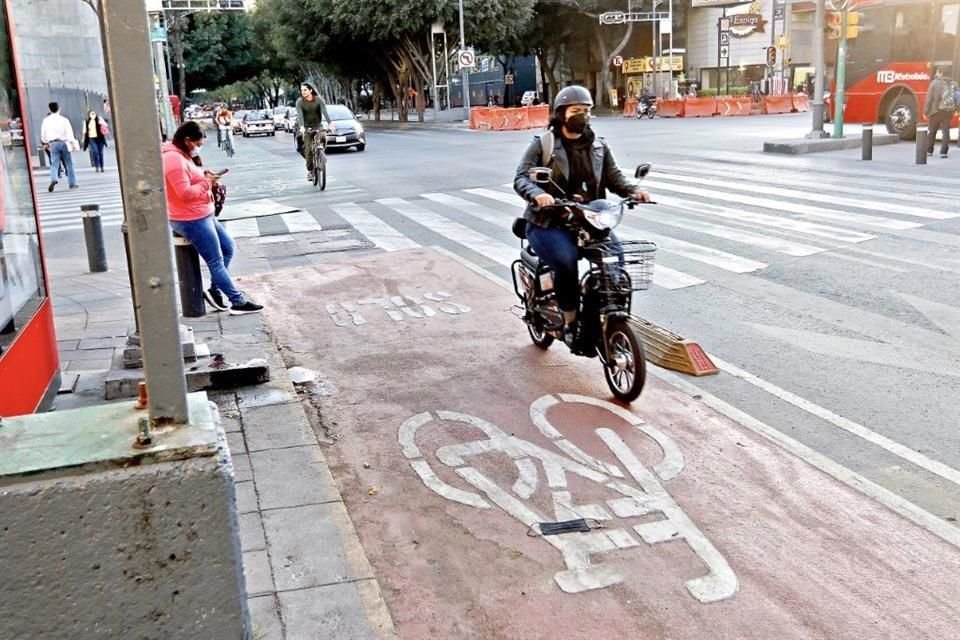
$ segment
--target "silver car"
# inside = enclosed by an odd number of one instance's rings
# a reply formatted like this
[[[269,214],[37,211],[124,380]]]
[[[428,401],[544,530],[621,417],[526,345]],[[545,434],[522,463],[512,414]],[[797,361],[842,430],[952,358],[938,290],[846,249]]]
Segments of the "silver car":
[[[335,128],[333,132],[327,131],[327,148],[341,148],[354,147],[359,151],[363,151],[366,145],[365,133],[363,127],[352,112],[346,106],[338,104],[327,105],[327,110]]]

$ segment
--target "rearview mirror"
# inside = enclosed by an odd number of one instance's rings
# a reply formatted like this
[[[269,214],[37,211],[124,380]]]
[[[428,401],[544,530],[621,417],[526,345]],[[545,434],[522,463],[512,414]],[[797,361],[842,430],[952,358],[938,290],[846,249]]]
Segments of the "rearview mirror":
[[[552,170],[545,167],[533,167],[528,171],[528,175],[531,180],[539,184],[546,184],[550,182],[552,174]]]
[[[639,179],[644,177],[648,174],[652,167],[652,165],[648,163],[644,163],[637,166],[635,174],[635,178]]]

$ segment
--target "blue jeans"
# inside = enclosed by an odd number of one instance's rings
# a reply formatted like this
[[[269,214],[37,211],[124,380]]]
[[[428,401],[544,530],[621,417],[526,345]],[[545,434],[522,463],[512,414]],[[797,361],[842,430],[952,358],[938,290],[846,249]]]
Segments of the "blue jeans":
[[[76,186],[77,182],[72,161],[72,157],[70,152],[66,143],[60,140],[49,143],[50,156],[50,176],[51,183],[57,184],[58,180],[58,172],[61,161],[66,165],[68,181],[69,186]]]
[[[544,228],[528,222],[526,232],[529,243],[541,260],[549,266],[553,273],[554,285],[558,305],[561,311],[577,311],[579,307],[579,285],[578,262],[580,254],[574,235],[565,228],[557,227]],[[619,254],[621,264],[623,263],[622,248],[615,234],[611,230],[605,250]]]
[[[170,225],[173,230],[190,241],[208,266],[213,286],[224,294],[234,306],[245,303],[245,297],[236,287],[228,271],[229,265],[235,252],[235,243],[213,214],[196,221],[170,221]]]
[[[102,140],[97,139],[89,140],[89,145],[91,153],[91,157],[94,168],[98,168],[102,169],[104,166],[104,154],[103,152],[105,144]]]

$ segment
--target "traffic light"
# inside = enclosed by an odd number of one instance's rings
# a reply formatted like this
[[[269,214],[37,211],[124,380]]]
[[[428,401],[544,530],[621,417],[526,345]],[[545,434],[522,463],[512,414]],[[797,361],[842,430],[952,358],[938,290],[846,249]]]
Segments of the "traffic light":
[[[861,26],[862,13],[858,12],[848,12],[847,19],[847,38],[850,39],[858,37]]]
[[[771,67],[775,67],[777,59],[777,48],[774,46],[768,46],[766,49],[766,62],[767,66]]]
[[[842,28],[842,12],[835,11],[827,13],[827,26],[828,38],[832,40],[840,39]]]

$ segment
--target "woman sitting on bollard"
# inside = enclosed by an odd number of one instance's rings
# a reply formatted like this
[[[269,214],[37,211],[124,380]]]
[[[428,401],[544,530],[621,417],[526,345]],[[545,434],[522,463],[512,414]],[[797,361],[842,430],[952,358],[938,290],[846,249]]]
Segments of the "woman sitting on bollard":
[[[172,230],[189,240],[206,263],[211,274],[212,286],[203,292],[206,301],[217,310],[239,315],[259,312],[263,307],[250,301],[236,287],[228,271],[235,249],[233,240],[216,218],[212,189],[221,176],[200,168],[199,151],[204,141],[204,134],[198,122],[188,121],[178,128],[171,143],[164,143],[162,149],[163,167],[165,179],[168,214]]]

